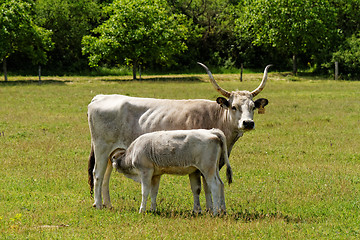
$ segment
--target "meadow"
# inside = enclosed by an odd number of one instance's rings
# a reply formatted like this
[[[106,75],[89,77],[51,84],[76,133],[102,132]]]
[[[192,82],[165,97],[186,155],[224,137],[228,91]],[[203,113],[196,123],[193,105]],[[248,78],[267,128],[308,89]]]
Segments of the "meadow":
[[[143,77],[143,81],[131,81],[129,77],[43,77],[43,83],[39,85],[35,77],[10,77],[8,83],[0,82],[0,239],[261,239],[360,239],[360,81],[347,82],[322,79],[285,76],[278,73],[270,73],[266,88],[259,96],[270,100],[264,115],[254,114],[256,129],[245,134],[234,146],[230,159],[234,174],[234,184],[224,186],[228,214],[222,217],[215,217],[206,213],[196,216],[192,214],[192,194],[187,176],[162,176],[158,198],[158,211],[154,213],[138,214],[141,200],[141,190],[140,185],[114,171],[111,177],[110,192],[114,209],[94,210],[87,182],[87,166],[90,149],[90,136],[87,121],[87,105],[96,94],[122,94],[131,96],[178,99],[199,98],[215,100],[219,95],[208,82],[207,75],[180,75]],[[213,75],[226,90],[254,90],[260,82],[261,74],[244,74],[244,82],[239,82],[239,76],[229,74]],[[202,192],[201,203],[205,208],[205,200]],[[221,175],[225,181],[225,172],[222,168]]]

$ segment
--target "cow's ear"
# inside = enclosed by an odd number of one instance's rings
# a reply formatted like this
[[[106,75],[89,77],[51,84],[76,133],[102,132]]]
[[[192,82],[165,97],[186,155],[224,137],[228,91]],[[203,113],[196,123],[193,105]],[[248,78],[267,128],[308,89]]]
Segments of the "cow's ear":
[[[228,109],[230,105],[228,101],[227,99],[226,101],[226,99],[222,97],[218,97],[216,101],[219,105],[225,109]]]
[[[265,109],[264,107],[268,104],[268,100],[263,98],[259,98],[261,99],[257,99],[255,102],[255,107],[258,108],[258,113],[261,114],[265,114]]]
[[[258,108],[263,108],[267,105],[268,105],[269,100],[268,102],[268,100],[264,98],[259,98],[261,99],[257,99],[255,102],[255,107]]]

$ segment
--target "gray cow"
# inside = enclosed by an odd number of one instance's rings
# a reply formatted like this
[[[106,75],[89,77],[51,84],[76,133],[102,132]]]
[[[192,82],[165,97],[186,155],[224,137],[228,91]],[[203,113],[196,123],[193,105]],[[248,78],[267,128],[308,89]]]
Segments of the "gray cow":
[[[141,183],[142,189],[142,201],[139,213],[146,212],[146,204],[149,193],[151,193],[151,206],[150,210],[156,211],[156,200],[161,174],[187,175],[199,170],[207,182],[214,200],[213,211],[214,215],[226,212],[224,192],[224,185],[220,178],[219,171],[219,161],[222,156],[227,167],[226,175],[229,185],[232,181],[232,172],[228,157],[225,134],[220,130],[216,129],[207,130],[203,129],[196,130],[185,130],[163,131],[148,133],[140,136],[131,144],[127,150],[120,148],[115,149],[109,156],[114,168],[127,177]],[[194,212],[200,212],[199,205],[201,204],[196,202],[198,198],[194,195]]]
[[[111,208],[109,184],[112,166],[108,161],[109,154],[117,148],[127,149],[136,138],[146,133],[165,130],[209,129],[217,128],[223,131],[226,137],[227,150],[229,154],[236,141],[246,132],[255,128],[253,117],[255,108],[261,109],[269,103],[265,98],[254,99],[265,87],[269,65],[265,68],[263,78],[259,86],[254,91],[235,91],[229,92],[218,85],[208,68],[200,63],[206,70],[215,89],[225,97],[219,97],[214,101],[200,99],[182,100],[142,98],[119,95],[96,95],[88,106],[88,119],[91,136],[91,151],[88,164],[88,180],[91,194],[94,193],[94,206],[99,209],[106,207]],[[199,197],[201,186],[200,173],[197,171],[189,175],[194,196]],[[207,209],[212,209],[211,195],[206,182],[203,180]],[[220,168],[224,165],[221,159]]]

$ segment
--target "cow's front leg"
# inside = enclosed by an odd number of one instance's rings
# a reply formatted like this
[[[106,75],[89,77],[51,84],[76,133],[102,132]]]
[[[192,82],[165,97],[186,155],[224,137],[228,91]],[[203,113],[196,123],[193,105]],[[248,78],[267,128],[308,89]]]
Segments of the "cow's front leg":
[[[217,215],[222,213],[220,204],[221,200],[221,185],[223,185],[223,183],[216,177],[214,177],[214,178],[210,180],[209,187],[211,190],[211,191],[213,198],[214,203],[213,212],[214,215]]]
[[[196,215],[197,214],[201,213],[202,209],[201,208],[199,197],[201,190],[201,179],[200,175],[201,175],[199,171],[195,171],[194,173],[189,174],[189,177],[191,188],[193,195],[194,204],[193,211]]]
[[[221,208],[220,204],[221,200],[221,185],[223,185],[223,184],[220,178],[215,173],[211,174],[211,173],[207,175],[203,178],[206,178],[207,185],[208,185],[214,199],[214,206],[212,210],[214,215],[217,215],[221,213]]]
[[[202,180],[203,178],[203,186],[205,194],[206,202],[206,210],[208,211],[212,211],[213,207],[213,201],[212,199],[211,190],[205,178],[203,176]]]
[[[216,173],[216,177],[219,189],[219,201],[220,213],[222,214],[226,214],[226,208],[225,199],[224,188],[224,184],[220,177],[219,171],[217,169]]]
[[[152,211],[156,211],[157,204],[156,201],[157,196],[159,188],[160,181],[161,175],[157,175],[159,176],[153,176],[151,182],[151,206],[150,210]]]
[[[222,182],[220,178],[219,178],[221,183],[220,186],[220,208],[222,213],[226,214],[226,207],[225,200],[224,187],[224,183]]]

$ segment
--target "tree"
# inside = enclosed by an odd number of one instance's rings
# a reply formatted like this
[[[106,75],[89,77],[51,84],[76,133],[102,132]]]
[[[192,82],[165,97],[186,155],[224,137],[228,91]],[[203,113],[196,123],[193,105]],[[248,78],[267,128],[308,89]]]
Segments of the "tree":
[[[334,41],[334,46],[332,47],[332,51],[327,51],[322,54],[320,59],[318,59],[318,64],[321,68],[316,70],[323,73],[332,73],[334,70],[334,62],[338,61],[342,78],[359,78],[360,74],[360,64],[359,60],[360,48],[360,1],[356,0],[330,0],[332,5],[336,10],[336,21],[333,21],[339,33]]]
[[[90,33],[91,29],[97,26],[101,16],[101,5],[95,0],[37,0],[35,4],[34,9],[36,16],[36,21],[38,25],[50,30],[53,32],[52,38],[55,44],[48,63],[49,67],[61,72],[66,71],[78,71],[87,67],[87,59],[82,54],[81,45],[81,41],[84,36]]]
[[[4,78],[7,82],[7,71],[6,60],[11,54],[17,51],[25,53],[35,62],[39,64],[41,63],[45,63],[47,59],[46,51],[50,50],[52,46],[51,37],[51,32],[34,24],[34,23],[31,17],[31,5],[24,1],[6,0],[0,2],[0,58],[3,63]]]
[[[297,56],[305,53],[309,55],[316,54],[319,49],[327,49],[331,46],[330,41],[335,33],[337,34],[336,28],[333,24],[335,17],[335,10],[327,0],[288,0],[290,1],[276,0],[271,1],[265,0],[258,0],[252,1],[248,0],[245,4],[244,14],[237,22],[238,27],[237,30],[239,36],[246,35],[251,38],[254,45],[272,47],[276,49],[281,54],[288,54],[292,56],[293,66],[293,73],[297,74]]]
[[[333,54],[332,63],[337,62],[335,61],[339,62],[340,68],[344,78],[352,78],[356,77],[359,78],[360,76],[360,32],[356,33],[358,34],[354,34],[346,40],[344,44],[341,46],[340,50],[334,53]]]
[[[205,61],[217,65],[223,65],[230,66],[235,63],[237,56],[234,46],[235,39],[234,32],[234,23],[238,15],[235,8],[237,0],[167,0],[174,13],[180,13],[186,15],[188,19],[191,19],[193,23],[192,30],[194,37],[187,40],[189,51],[185,56],[180,56],[186,61],[190,61],[195,58],[199,61]]]
[[[119,64],[126,63],[133,66],[133,79],[136,79],[136,71],[138,64],[154,61],[160,63],[171,64],[171,57],[175,54],[182,52],[186,49],[185,41],[188,34],[188,23],[183,15],[179,14],[171,14],[166,5],[160,0],[140,0],[136,1],[126,0],[115,0],[111,5],[105,8],[105,12],[111,17],[102,24],[93,30],[93,35],[85,36],[82,41],[83,47],[83,54],[89,55],[89,64],[93,67],[98,66],[100,61],[114,61]]]
[[[356,32],[360,31],[360,1],[358,0],[328,0],[330,1],[332,6],[336,9],[336,21],[335,23],[337,28],[340,29],[341,33],[341,37],[343,37],[343,40],[348,38],[352,36]]]

